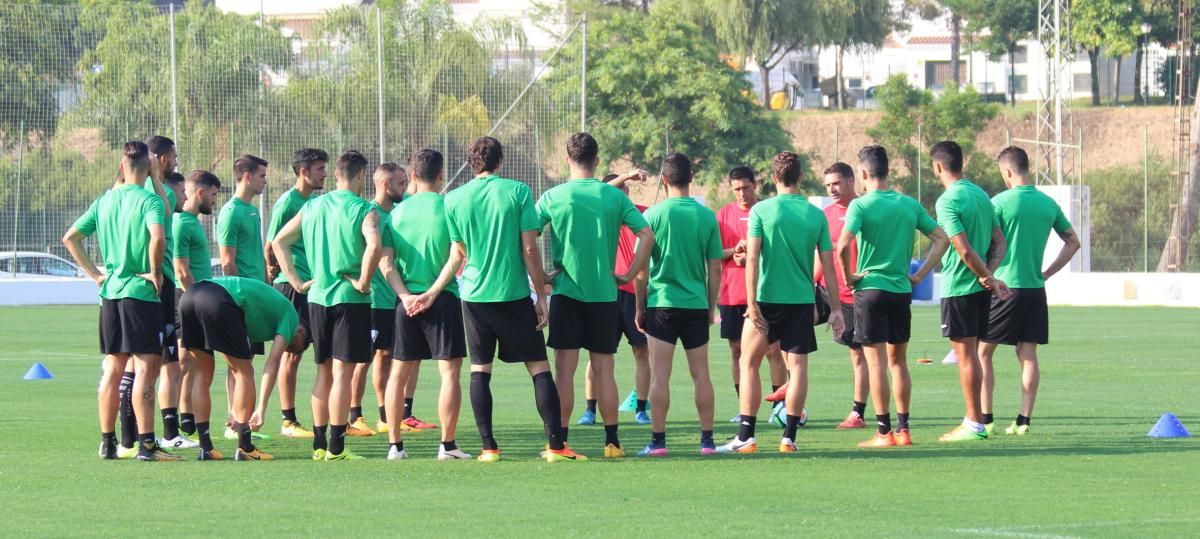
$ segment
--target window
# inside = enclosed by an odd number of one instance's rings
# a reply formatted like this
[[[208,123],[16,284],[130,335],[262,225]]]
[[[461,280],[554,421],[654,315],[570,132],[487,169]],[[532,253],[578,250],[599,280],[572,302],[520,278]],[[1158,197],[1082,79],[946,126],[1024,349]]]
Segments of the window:
[[[1023,45],[1019,45],[1014,48],[1013,53],[1012,62],[1015,64],[1022,64],[1028,62],[1028,50],[1027,46]]]
[[[52,276],[65,277],[74,277],[79,274],[74,267],[67,262],[53,258],[46,257],[41,259],[41,270],[39,273]]]
[[[939,90],[945,87],[946,83],[952,80],[951,71],[951,63],[948,59],[943,61],[927,61],[925,64],[925,88]],[[968,79],[967,72],[968,61],[959,61],[959,80],[965,84]]]
[[[1022,94],[1028,92],[1028,75],[1014,75],[1012,81],[1012,89],[1014,94]]]
[[[862,88],[862,78],[847,78],[846,83],[848,88]]]

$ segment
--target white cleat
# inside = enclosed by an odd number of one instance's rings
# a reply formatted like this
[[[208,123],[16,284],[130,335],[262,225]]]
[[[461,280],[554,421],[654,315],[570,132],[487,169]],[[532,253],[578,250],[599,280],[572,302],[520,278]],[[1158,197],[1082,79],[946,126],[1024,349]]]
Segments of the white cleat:
[[[952,349],[944,358],[942,362],[943,365],[954,365],[958,364],[958,357]]]
[[[451,450],[447,450],[439,446],[437,458],[438,461],[456,460],[471,460],[473,456],[465,452],[458,448]]]
[[[173,450],[182,449],[191,449],[199,447],[199,443],[190,439],[181,434],[172,439],[158,438],[158,444],[165,449]]]
[[[732,440],[725,444],[716,447],[716,453],[749,453],[757,451],[757,443],[754,437],[744,441],[735,436]]]
[[[117,445],[117,459],[134,459],[138,453],[138,449],[136,441],[134,446],[128,448],[123,446],[119,442]]]
[[[394,446],[390,448],[387,456],[387,460],[391,461],[396,460],[401,460],[408,459],[408,454],[406,450],[397,450]]]

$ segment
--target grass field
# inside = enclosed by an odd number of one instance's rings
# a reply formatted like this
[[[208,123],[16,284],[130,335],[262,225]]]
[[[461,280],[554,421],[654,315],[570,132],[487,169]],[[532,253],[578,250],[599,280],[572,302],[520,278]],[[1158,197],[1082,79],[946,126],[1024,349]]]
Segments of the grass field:
[[[834,430],[850,406],[846,353],[821,333],[821,350],[811,357],[810,423],[799,435],[800,453],[785,456],[774,452],[778,429],[760,426],[763,452],[755,455],[701,459],[696,451],[699,436],[686,368],[676,368],[668,440],[673,453],[665,460],[626,459],[550,465],[535,459],[543,440],[528,377],[520,366],[498,365],[494,380],[497,438],[508,460],[495,465],[433,461],[438,436],[429,432],[406,438],[412,460],[393,464],[383,459],[387,446],[382,438],[351,439],[350,448],[372,459],[346,463],[311,463],[308,442],[277,438],[260,444],[280,460],[268,463],[146,463],[98,460],[95,391],[100,363],[96,353],[96,309],[91,307],[0,308],[0,400],[0,485],[5,486],[1,536],[310,536],[319,535],[516,536],[869,536],[873,534],[951,537],[1194,536],[1200,521],[1200,439],[1153,440],[1144,436],[1161,412],[1173,411],[1195,432],[1200,430],[1200,311],[1157,308],[1053,308],[1051,345],[1042,349],[1043,382],[1031,436],[998,438],[970,446],[946,446],[935,441],[963,415],[955,370],[939,364],[948,347],[938,333],[936,308],[915,308],[911,357],[934,357],[934,366],[912,365],[914,447],[880,453],[855,449],[868,432]],[[725,344],[714,341],[712,364],[717,390],[718,440],[736,432],[726,420],[736,412]],[[1005,427],[1015,415],[1018,393],[1016,361],[1009,348],[998,357],[997,424]],[[436,370],[425,370],[416,403],[417,416],[435,421]],[[585,454],[598,456],[604,436],[600,427],[572,428],[571,445]],[[644,446],[651,432],[623,415],[622,439],[629,451]],[[468,402],[464,404],[458,443],[474,454],[480,448]],[[49,381],[22,381],[22,375],[34,361],[44,362],[56,377]],[[618,360],[622,397],[632,387],[632,360],[625,350]],[[307,362],[301,373],[301,393],[311,386],[312,369]],[[276,403],[263,432],[278,432]],[[308,398],[301,398],[300,419],[309,424]],[[224,397],[214,398],[214,417],[223,417]],[[217,439],[217,446],[231,456],[234,443]]]

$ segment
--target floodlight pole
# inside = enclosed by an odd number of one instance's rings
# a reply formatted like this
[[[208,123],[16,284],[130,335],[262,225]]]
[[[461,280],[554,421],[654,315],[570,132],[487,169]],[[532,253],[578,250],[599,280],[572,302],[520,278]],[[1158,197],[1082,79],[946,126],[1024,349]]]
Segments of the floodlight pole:
[[[382,45],[382,15],[381,8],[376,5],[377,25],[377,69],[378,91],[378,112],[379,134],[379,158],[381,163],[385,161],[385,135],[384,102],[383,64]]]
[[[179,143],[179,129],[177,107],[177,74],[176,49],[174,3],[170,3],[169,24],[170,53],[171,73],[171,85],[172,89],[171,98],[172,113],[173,139],[178,147]]]
[[[580,119],[581,125],[580,130],[585,133],[587,129],[587,124],[586,120],[587,116],[587,41],[588,20],[586,12],[582,17],[581,48],[581,82],[580,105]]]

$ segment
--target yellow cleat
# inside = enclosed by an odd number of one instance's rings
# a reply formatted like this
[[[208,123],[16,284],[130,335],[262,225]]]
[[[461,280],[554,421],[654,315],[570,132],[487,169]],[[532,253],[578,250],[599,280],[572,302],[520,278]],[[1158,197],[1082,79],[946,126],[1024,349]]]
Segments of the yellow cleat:
[[[327,453],[326,449],[315,449],[312,456],[312,460],[317,461],[324,461]]]
[[[581,454],[576,453],[568,446],[564,444],[564,448],[561,450],[556,450],[550,449],[544,452],[546,461],[550,463],[558,462],[577,461],[588,461],[587,457]]]
[[[314,433],[306,428],[298,422],[288,420],[284,420],[281,427],[281,435],[287,437],[301,439],[310,439],[314,438]]]
[[[365,437],[376,435],[375,431],[371,430],[363,418],[359,417],[354,423],[347,425],[346,436]]]
[[[499,450],[485,450],[487,449],[481,451],[481,454],[476,458],[480,462],[485,462],[490,463],[499,462],[501,459],[501,454]]]
[[[618,446],[614,444],[607,444],[604,449],[604,458],[608,459],[612,459],[621,458],[625,457],[625,452],[622,447]]]
[[[377,421],[376,426],[376,433],[383,434],[388,432],[388,426],[386,422],[382,421]]]

